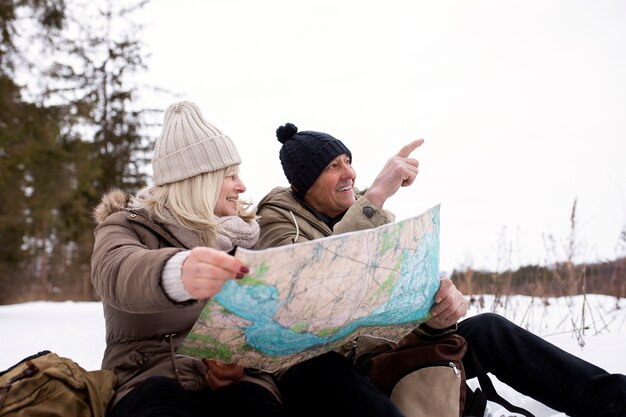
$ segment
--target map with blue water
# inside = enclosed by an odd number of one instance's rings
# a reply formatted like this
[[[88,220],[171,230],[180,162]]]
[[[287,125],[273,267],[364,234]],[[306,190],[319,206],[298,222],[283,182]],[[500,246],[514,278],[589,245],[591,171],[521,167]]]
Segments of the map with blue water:
[[[348,233],[308,242],[258,251],[238,249],[236,254],[252,271],[243,279],[229,281],[217,295],[209,301],[177,353],[202,358],[207,358],[272,372],[332,350],[337,350],[360,335],[366,334],[397,341],[428,318],[439,284],[439,206],[435,206],[421,215],[374,229]]]

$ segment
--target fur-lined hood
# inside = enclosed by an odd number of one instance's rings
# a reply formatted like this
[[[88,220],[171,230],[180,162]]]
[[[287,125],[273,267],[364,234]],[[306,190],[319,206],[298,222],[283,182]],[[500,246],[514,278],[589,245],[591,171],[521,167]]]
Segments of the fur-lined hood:
[[[130,199],[130,195],[119,189],[113,189],[104,195],[98,205],[93,211],[93,217],[97,224],[101,223],[110,215],[116,212],[126,210]]]

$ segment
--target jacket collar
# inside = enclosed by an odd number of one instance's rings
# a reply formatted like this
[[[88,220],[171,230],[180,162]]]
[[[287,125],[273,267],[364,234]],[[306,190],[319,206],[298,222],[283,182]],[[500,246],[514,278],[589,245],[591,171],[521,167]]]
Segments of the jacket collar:
[[[324,223],[332,230],[335,224],[339,222],[343,217],[345,215],[346,211],[337,216],[332,218],[318,211],[303,200],[299,198],[296,194],[292,192],[295,199],[306,209],[313,214],[316,218]]]

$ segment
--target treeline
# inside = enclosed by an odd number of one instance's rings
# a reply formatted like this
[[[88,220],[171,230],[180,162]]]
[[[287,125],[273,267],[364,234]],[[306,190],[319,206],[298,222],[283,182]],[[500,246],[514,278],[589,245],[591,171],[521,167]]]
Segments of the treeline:
[[[132,192],[145,185],[146,150],[152,145],[145,134],[147,109],[136,108],[138,88],[132,81],[132,75],[145,68],[145,55],[138,37],[138,25],[132,21],[133,13],[145,4],[124,2],[124,8],[114,9],[111,2],[101,4],[95,1],[81,3],[59,0],[0,0],[0,304],[35,299],[94,299],[90,278],[89,262],[93,241],[92,209],[105,191],[114,186],[122,187]]]
[[[551,266],[523,266],[516,270],[497,273],[485,271],[476,271],[469,268],[464,271],[454,271],[451,277],[458,289],[465,294],[524,295],[540,297],[550,297],[567,296],[583,294],[602,294],[622,298],[626,297],[626,257],[612,261],[599,263],[577,265],[570,262],[564,262]]]

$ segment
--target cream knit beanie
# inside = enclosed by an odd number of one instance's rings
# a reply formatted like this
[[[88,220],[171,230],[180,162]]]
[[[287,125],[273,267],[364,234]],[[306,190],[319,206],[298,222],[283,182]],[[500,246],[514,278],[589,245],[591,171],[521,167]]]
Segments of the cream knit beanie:
[[[165,113],[162,134],[157,138],[152,162],[155,185],[162,185],[182,180],[203,173],[210,172],[241,163],[241,158],[234,144],[230,138],[204,119],[198,106],[194,103],[186,101],[169,105]]]

